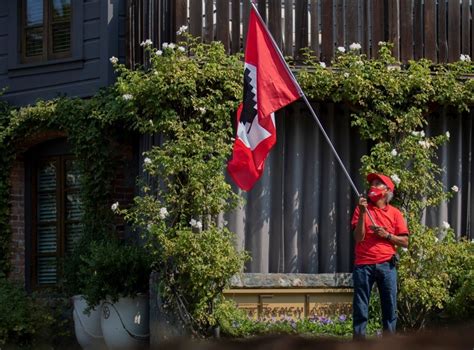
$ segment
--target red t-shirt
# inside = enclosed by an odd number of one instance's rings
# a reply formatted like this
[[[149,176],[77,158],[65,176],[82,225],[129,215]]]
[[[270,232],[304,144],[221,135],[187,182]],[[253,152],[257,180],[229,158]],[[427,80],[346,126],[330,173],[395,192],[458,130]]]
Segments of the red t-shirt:
[[[379,237],[369,226],[373,225],[366,212],[364,220],[365,230],[366,231],[364,239],[355,245],[355,265],[360,265],[381,263],[389,260],[396,251],[395,247],[391,242],[384,238]],[[380,208],[376,207],[372,203],[368,203],[368,208],[377,226],[384,227],[388,233],[393,235],[408,234],[408,229],[402,214],[398,209],[390,205]],[[351,222],[352,229],[354,230],[357,224],[359,217],[359,207],[357,206],[354,212]]]

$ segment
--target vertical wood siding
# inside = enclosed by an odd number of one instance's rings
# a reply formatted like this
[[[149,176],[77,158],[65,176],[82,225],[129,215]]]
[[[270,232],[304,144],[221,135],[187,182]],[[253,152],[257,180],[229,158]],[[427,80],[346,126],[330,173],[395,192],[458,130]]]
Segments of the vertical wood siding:
[[[362,52],[369,57],[376,57],[379,41],[390,41],[394,43],[394,54],[405,64],[408,60],[426,57],[436,62],[452,62],[458,60],[461,54],[473,55],[473,6],[470,0],[396,0],[390,1],[369,0],[256,0],[257,7],[285,55],[298,57],[300,48],[311,47],[320,59],[329,63],[339,45],[347,47],[354,42],[362,43]],[[138,28],[152,27],[160,24],[156,16],[148,16],[149,7],[142,4],[162,4],[168,3],[171,10],[171,29],[164,41],[176,41],[175,32],[182,25],[189,25],[191,33],[202,37],[205,42],[219,40],[223,42],[229,53],[241,52],[245,42],[249,8],[249,1],[237,0],[127,0],[130,6],[139,10],[134,12],[131,22],[138,22]],[[140,51],[139,44],[143,38],[139,36],[130,35],[131,45]]]

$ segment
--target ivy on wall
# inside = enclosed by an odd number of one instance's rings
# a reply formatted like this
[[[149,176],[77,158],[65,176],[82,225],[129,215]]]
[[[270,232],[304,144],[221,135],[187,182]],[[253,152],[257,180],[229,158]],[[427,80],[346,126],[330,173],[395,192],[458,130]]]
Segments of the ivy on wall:
[[[96,117],[92,110],[96,101],[63,98],[49,101],[39,101],[35,105],[16,109],[3,104],[0,116],[0,239],[0,272],[3,277],[10,271],[10,258],[9,251],[11,235],[11,230],[9,226],[10,173],[15,156],[18,143],[37,133],[46,130],[56,130],[65,132],[72,147],[73,152],[77,158],[82,175],[81,180],[81,199],[84,210],[83,219],[84,235],[91,237],[99,237],[105,235],[111,228],[112,217],[110,210],[106,210],[111,181],[113,177],[112,150],[110,146],[113,131],[108,124]]]
[[[389,175],[397,186],[396,201],[408,217],[408,222],[418,222],[425,207],[438,205],[442,201],[451,198],[456,192],[451,189],[445,189],[438,176],[442,170],[436,162],[436,150],[450,139],[449,133],[427,137],[422,129],[427,123],[427,116],[441,106],[451,106],[461,112],[468,112],[474,103],[474,65],[469,56],[463,54],[458,62],[445,65],[435,65],[429,60],[410,61],[407,66],[402,66],[391,54],[391,44],[380,42],[379,59],[368,60],[365,55],[360,54],[360,45],[352,44],[348,51],[341,47],[330,69],[313,57],[310,51],[306,51],[305,69],[300,71],[298,79],[309,98],[313,100],[341,102],[349,104],[352,110],[352,126],[356,127],[363,139],[370,140],[374,145],[369,154],[362,157],[362,176],[372,172],[381,172]]]

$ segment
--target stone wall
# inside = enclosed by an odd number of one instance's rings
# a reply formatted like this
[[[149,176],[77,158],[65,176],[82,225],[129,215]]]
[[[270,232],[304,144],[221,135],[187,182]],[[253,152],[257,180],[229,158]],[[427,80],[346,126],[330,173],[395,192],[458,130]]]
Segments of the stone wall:
[[[234,300],[240,308],[246,311],[249,316],[254,319],[299,319],[307,317],[318,317],[322,316],[347,315],[352,312],[352,298],[353,294],[351,274],[346,273],[326,274],[277,274],[245,273],[232,279],[230,289],[223,292],[226,297]]]

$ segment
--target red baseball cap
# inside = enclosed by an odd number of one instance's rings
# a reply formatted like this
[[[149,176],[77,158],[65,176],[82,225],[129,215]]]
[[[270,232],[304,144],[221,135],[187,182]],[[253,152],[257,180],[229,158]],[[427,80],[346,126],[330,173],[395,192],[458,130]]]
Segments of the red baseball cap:
[[[371,173],[367,175],[367,180],[370,184],[374,179],[377,179],[381,181],[383,183],[393,192],[395,188],[395,186],[390,177],[386,176],[382,174]]]

